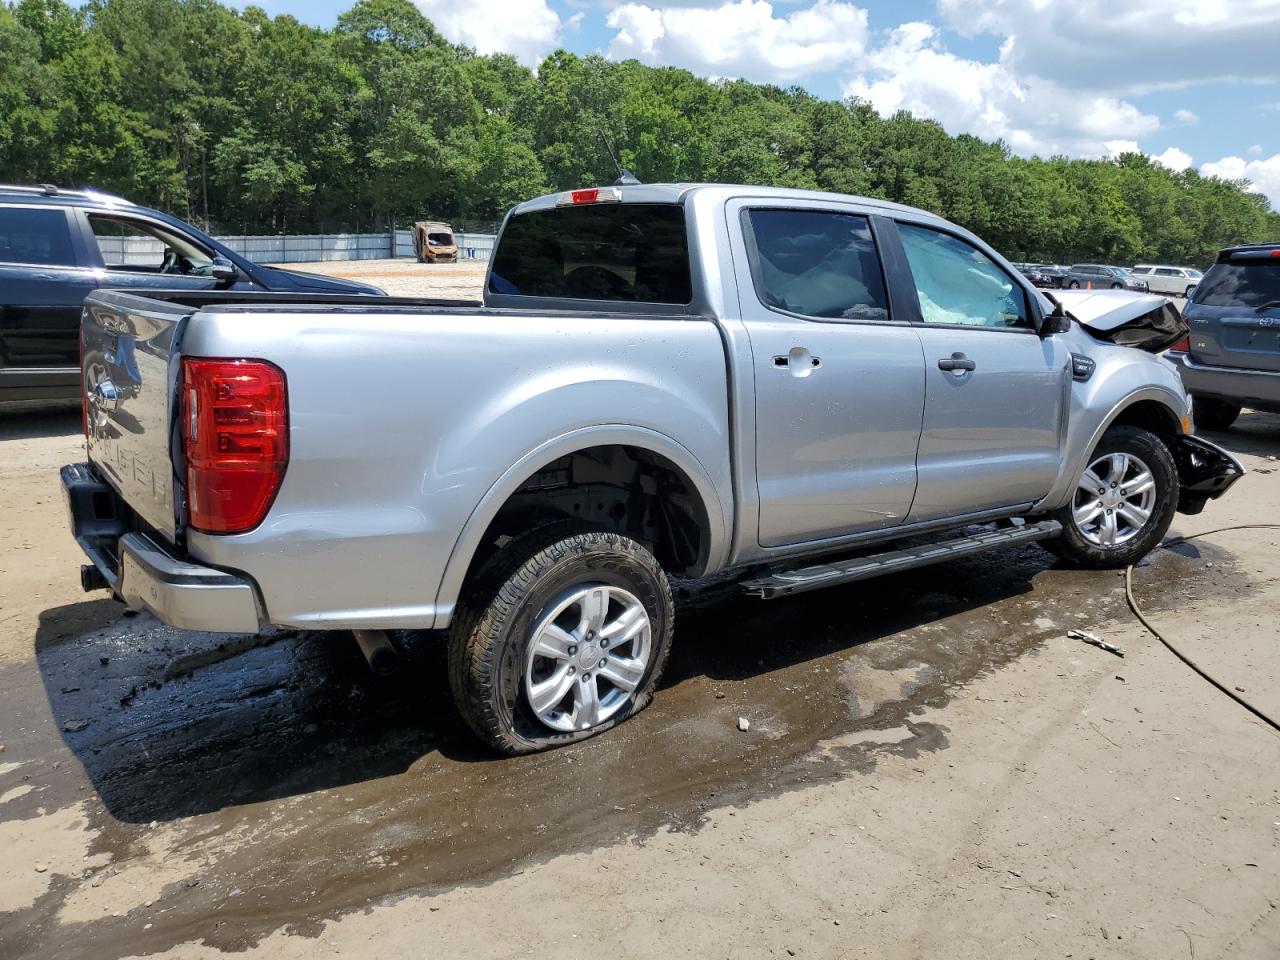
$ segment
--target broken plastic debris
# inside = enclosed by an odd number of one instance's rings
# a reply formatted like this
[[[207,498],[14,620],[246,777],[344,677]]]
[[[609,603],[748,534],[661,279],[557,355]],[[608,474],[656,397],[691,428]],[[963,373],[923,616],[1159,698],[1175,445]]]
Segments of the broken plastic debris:
[[[750,726],[750,721],[744,717],[739,717],[737,721],[737,726],[740,731],[745,732],[749,730]]]
[[[1073,629],[1068,631],[1067,637],[1080,640],[1122,658],[1125,656],[1124,652],[1118,647],[1100,638],[1094,634],[1088,631],[1078,630]]]

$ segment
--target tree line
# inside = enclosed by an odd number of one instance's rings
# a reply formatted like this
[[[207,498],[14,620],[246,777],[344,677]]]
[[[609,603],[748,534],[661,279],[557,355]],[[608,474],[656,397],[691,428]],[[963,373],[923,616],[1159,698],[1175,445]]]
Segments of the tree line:
[[[969,228],[1017,260],[1204,263],[1229,243],[1280,239],[1280,217],[1247,184],[1166,169],[1139,153],[1102,160],[1015,157],[1004,143],[947,134],[939,124],[902,112],[882,117],[867,102],[823,100],[800,89],[700,78],[686,71],[556,51],[533,72],[508,55],[484,55],[447,41],[409,0],[360,0],[328,30],[250,7],[240,12],[212,0],[93,0],[78,8],[59,0],[20,0],[0,5],[0,181],[94,185],[225,233],[381,230],[427,216],[460,222],[495,221],[516,201],[553,190],[611,182],[615,157],[644,181],[713,181],[804,187],[883,198],[928,209]]]

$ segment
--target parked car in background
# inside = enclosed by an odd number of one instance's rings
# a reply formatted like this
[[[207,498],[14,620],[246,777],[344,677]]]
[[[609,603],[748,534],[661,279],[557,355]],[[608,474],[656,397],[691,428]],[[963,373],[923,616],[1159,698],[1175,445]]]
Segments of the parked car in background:
[[[1140,264],[1134,266],[1130,272],[1134,276],[1147,282],[1151,292],[1181,297],[1189,297],[1192,291],[1204,276],[1201,272],[1192,268],[1163,265],[1148,265]]]
[[[1075,565],[1110,569],[1135,562],[1159,543],[1177,510],[1196,512],[1243,473],[1237,460],[1188,432],[1186,395],[1173,367],[1156,354],[1187,329],[1167,298],[1076,292],[1053,304],[975,235],[932,214],[882,200],[757,186],[633,184],[568,191],[519,204],[504,221],[480,303],[95,291],[84,314],[86,352],[134,340],[137,381],[130,396],[100,384],[90,398],[85,462],[61,470],[74,533],[91,561],[81,578],[180,628],[251,633],[271,624],[355,633],[369,661],[395,659],[392,629],[448,629],[449,682],[464,719],[494,749],[519,754],[572,742],[613,727],[650,703],[671,648],[674,608],[668,577],[698,578],[735,570],[746,593],[768,599],[1036,540]]]
[[[442,262],[456,262],[458,258],[458,249],[452,229],[448,223],[429,221],[418,221],[413,226],[413,240],[415,255],[418,261],[431,263]]]
[[[368,284],[263,266],[249,261],[185,222],[120,198],[90,190],[66,190],[51,186],[0,186],[0,400],[76,398],[82,396],[78,336],[85,295],[100,289],[250,290],[381,295],[382,291]]]
[[[1077,264],[1070,267],[1063,276],[1061,286],[1067,289],[1125,289],[1142,292],[1148,292],[1149,288],[1146,281],[1132,276],[1126,269],[1116,266],[1096,264]]]
[[[1224,430],[1230,427],[1244,406],[1280,413],[1280,243],[1225,248],[1195,289],[1183,312],[1190,328],[1188,337],[1170,349],[1168,356],[1180,370],[1183,382],[1193,401],[1193,414],[1196,424],[1203,429]]]
[[[1060,275],[1055,275],[1053,268],[1043,265],[1025,264],[1023,265],[1016,265],[1021,273],[1035,286],[1041,288],[1056,288],[1059,284]]]

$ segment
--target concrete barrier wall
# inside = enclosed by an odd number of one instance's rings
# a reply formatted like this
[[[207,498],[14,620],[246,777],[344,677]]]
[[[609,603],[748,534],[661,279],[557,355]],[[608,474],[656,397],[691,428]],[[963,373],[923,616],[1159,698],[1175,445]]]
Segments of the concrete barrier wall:
[[[411,233],[407,230],[396,230],[393,238],[391,234],[339,234],[259,236],[219,236],[218,240],[235,252],[254,262],[274,264],[323,261],[376,259],[414,256]],[[99,244],[108,263],[128,265],[160,265],[165,247],[160,241],[143,237],[98,237]],[[456,233],[455,238],[459,247],[460,259],[488,260],[496,240],[494,235]]]

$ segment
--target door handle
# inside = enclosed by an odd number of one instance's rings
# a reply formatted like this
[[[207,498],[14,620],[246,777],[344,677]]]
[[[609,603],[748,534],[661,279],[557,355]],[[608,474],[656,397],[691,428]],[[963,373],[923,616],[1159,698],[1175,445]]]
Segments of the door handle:
[[[821,367],[822,363],[821,358],[813,355],[805,347],[793,347],[788,354],[773,356],[773,368],[789,372],[793,377],[800,378],[808,377],[813,371]]]
[[[964,372],[976,370],[976,363],[961,352],[955,352],[948,358],[939,359],[937,363],[939,369],[944,371],[953,372]]]

